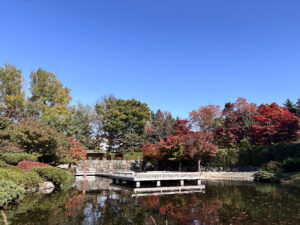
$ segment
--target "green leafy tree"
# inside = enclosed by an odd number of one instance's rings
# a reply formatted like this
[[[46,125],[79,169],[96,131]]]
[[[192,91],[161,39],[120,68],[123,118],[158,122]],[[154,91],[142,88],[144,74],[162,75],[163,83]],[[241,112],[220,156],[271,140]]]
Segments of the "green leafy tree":
[[[290,99],[287,99],[285,103],[284,102],[284,106],[289,110],[289,112],[296,114],[297,114],[297,105],[293,103]]]
[[[31,85],[30,90],[32,95],[29,100],[29,111],[33,114],[42,116],[42,120],[49,125],[55,127],[59,131],[66,132],[71,122],[71,112],[68,106],[71,99],[70,94],[70,89],[63,87],[63,84],[57,79],[56,75],[40,68],[36,71],[33,71],[30,76],[30,83]]]
[[[93,124],[92,124],[94,116],[91,107],[87,105],[84,105],[80,103],[76,104],[78,105],[72,107],[71,109],[72,115],[72,119],[71,124],[68,130],[68,136],[71,136],[75,138],[75,140],[81,142],[81,143],[85,148],[89,148],[92,147],[91,141],[93,133]]]
[[[169,135],[173,132],[173,128],[175,121],[175,120],[169,112],[162,112],[161,110],[157,110],[157,111],[154,115],[154,113],[151,114],[151,118],[149,122],[147,123],[146,128],[146,137],[147,141],[154,144],[159,142],[161,139],[163,140]]]
[[[21,72],[21,70],[17,69],[14,65],[10,64],[5,64],[5,66],[4,67],[0,67],[0,104],[1,110],[4,115],[9,117],[11,118],[15,118],[23,111],[25,104],[25,93],[23,89],[23,78]]]
[[[11,136],[11,138],[16,144],[24,149],[28,153],[35,153],[40,155],[40,160],[44,162],[50,163],[57,162],[70,162],[72,161],[70,149],[70,143],[65,135],[59,132],[55,129],[47,125],[46,125],[35,119],[29,118],[31,119],[26,119],[17,124],[14,124]]]
[[[96,104],[95,108],[98,116],[98,119],[101,123],[102,128],[103,132],[103,136],[107,142],[108,147],[107,151],[121,151],[123,152],[134,151],[134,149],[129,149],[129,147],[125,147],[125,143],[122,147],[123,143],[130,142],[130,138],[139,136],[141,138],[144,134],[145,126],[147,121],[150,117],[150,112],[149,108],[146,103],[142,103],[134,99],[128,100],[118,99],[112,96],[110,96],[103,99],[101,103]]]

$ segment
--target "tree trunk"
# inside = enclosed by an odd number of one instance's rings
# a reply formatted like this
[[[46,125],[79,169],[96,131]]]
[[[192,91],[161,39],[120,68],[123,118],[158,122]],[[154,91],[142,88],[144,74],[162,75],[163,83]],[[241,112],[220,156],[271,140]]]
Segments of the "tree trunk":
[[[201,172],[201,165],[200,162],[201,164],[201,159],[199,159],[198,162],[198,172]]]

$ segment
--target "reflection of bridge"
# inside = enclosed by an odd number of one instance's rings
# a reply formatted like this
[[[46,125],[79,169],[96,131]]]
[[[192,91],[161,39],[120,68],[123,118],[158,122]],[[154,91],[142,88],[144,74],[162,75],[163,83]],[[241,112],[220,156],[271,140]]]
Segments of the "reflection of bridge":
[[[203,193],[205,192],[205,186],[203,185],[176,186],[164,187],[152,187],[134,188],[126,187],[121,185],[113,184],[110,185],[113,187],[117,187],[115,188],[124,189],[133,192],[132,197],[151,196],[164,195],[179,194],[194,193],[198,192]]]
[[[177,172],[155,171],[150,171],[148,172],[110,172],[112,173],[106,172],[92,172],[86,173],[86,176],[97,176],[108,177],[112,179],[115,184],[122,184],[124,185],[130,182],[135,184],[136,188],[141,188],[141,182],[149,184],[150,183],[156,182],[156,187],[161,187],[161,182],[180,182],[181,190],[186,189],[192,186],[185,186],[185,182],[189,183],[194,182],[198,185],[193,185],[199,189],[199,185],[200,187],[202,178],[201,173],[197,172]],[[75,176],[84,176],[84,172],[77,171]],[[176,186],[175,189],[179,189]]]

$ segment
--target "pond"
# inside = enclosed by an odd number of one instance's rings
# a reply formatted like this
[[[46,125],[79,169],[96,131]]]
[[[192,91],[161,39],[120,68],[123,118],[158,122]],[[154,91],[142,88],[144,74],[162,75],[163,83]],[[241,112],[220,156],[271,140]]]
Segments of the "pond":
[[[216,224],[300,224],[300,186],[294,185],[281,185],[259,184],[244,182],[206,182],[205,193],[193,193],[185,194],[132,197],[132,193],[122,190],[112,190],[110,186],[111,180],[103,178],[95,178],[88,181],[86,185],[87,190],[86,194],[81,193],[83,183],[80,179],[76,181],[73,188],[67,191],[58,191],[49,195],[35,194],[29,194],[18,204],[12,205],[4,211],[9,223],[15,225],[25,225],[84,224],[145,224],[150,225],[169,224],[195,224],[199,225]]]

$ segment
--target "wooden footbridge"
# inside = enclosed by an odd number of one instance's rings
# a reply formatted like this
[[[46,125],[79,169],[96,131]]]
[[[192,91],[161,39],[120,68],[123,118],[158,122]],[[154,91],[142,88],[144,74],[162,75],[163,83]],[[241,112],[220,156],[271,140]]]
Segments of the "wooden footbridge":
[[[113,180],[113,184],[118,186],[120,185],[127,186],[131,185],[136,187],[131,190],[134,192],[160,192],[171,191],[174,193],[182,192],[190,190],[191,191],[197,191],[204,189],[204,185],[201,185],[201,181],[203,178],[199,172],[175,172],[159,171],[137,172],[89,172],[85,173],[80,171],[76,171],[76,176],[99,176],[111,178]],[[171,187],[163,187],[162,183],[166,183],[170,182],[174,185]],[[156,184],[153,188],[153,183]]]

